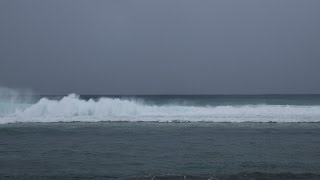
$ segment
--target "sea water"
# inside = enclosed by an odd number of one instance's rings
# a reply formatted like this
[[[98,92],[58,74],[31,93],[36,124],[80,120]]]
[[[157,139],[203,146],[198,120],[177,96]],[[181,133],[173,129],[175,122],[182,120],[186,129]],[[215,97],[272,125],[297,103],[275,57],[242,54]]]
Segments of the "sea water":
[[[20,97],[2,96],[0,105],[0,179],[251,179],[320,179],[320,95],[273,95],[219,96],[80,96],[71,94],[67,96],[44,96]]]

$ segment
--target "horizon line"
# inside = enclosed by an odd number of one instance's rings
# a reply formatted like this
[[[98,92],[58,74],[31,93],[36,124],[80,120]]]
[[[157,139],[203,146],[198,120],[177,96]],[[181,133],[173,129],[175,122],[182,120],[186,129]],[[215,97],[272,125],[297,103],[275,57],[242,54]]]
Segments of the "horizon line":
[[[74,94],[82,96],[265,96],[263,95],[267,96],[274,95],[272,96],[283,95],[320,95],[320,93],[286,93],[288,94],[282,93],[256,93],[248,94],[250,93],[240,94],[242,93],[236,94],[83,94],[73,93],[69,93],[67,94],[32,94],[30,95],[49,96],[67,96],[70,94]]]

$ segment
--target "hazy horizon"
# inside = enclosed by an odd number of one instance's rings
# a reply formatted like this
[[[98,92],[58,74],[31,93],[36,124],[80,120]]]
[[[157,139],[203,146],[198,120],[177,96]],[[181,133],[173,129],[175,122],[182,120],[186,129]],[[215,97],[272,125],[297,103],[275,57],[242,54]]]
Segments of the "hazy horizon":
[[[51,94],[41,93],[34,91],[30,89],[17,89],[6,87],[0,87],[0,96],[8,95],[11,96],[21,96],[19,95],[25,96],[29,96],[27,95],[34,96],[67,96],[71,94],[74,94],[82,96],[287,96],[285,95],[292,96],[320,96],[320,93],[316,94],[302,94],[304,93],[296,94],[291,93],[285,94],[270,94],[272,93],[266,94],[259,93],[251,94],[244,94],[246,93],[240,94],[150,94],[128,94],[130,93],[124,94],[81,94],[73,92],[68,93],[64,94]]]

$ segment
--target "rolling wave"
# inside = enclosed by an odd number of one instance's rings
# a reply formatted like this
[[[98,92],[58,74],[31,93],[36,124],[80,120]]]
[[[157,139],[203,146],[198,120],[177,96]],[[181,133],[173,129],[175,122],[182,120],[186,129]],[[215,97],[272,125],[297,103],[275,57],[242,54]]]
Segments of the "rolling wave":
[[[86,100],[80,99],[78,95],[71,94],[59,100],[52,100],[45,98],[40,99],[37,103],[29,104],[2,103],[0,106],[0,124],[22,122],[67,122],[82,121],[87,122],[110,121],[148,121],[167,122],[186,121],[197,122],[201,121],[208,122],[294,122],[316,122],[320,121],[320,106],[315,105],[311,106],[279,105],[248,105],[234,106],[230,105],[210,106],[187,106],[174,104],[158,105],[152,105],[141,102],[143,101],[114,98],[101,98],[97,100],[90,99]]]

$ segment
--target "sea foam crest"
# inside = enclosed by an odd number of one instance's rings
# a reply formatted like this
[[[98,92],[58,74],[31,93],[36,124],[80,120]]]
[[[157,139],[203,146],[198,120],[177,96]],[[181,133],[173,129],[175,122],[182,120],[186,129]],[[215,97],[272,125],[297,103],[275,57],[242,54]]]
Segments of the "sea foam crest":
[[[80,99],[78,95],[73,94],[64,97],[60,100],[51,100],[44,97],[36,103],[28,106],[16,106],[14,110],[7,113],[0,114],[0,123],[29,122],[61,122],[84,121],[88,122],[105,121],[158,121],[162,122],[183,121],[231,122],[243,122],[247,121],[260,122],[267,122],[271,121],[280,122],[316,122],[320,121],[320,106],[305,106],[283,105],[253,105],[231,106],[188,106],[168,104],[159,106],[155,105],[149,105],[139,101],[114,98],[101,98],[97,100],[86,100]]]

